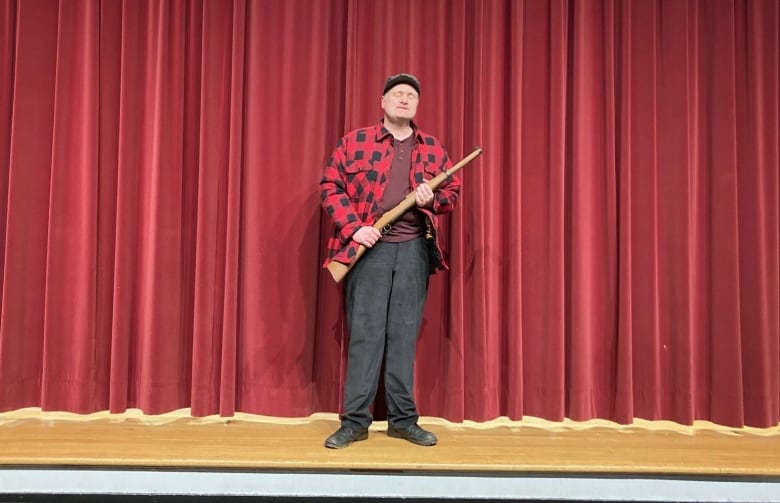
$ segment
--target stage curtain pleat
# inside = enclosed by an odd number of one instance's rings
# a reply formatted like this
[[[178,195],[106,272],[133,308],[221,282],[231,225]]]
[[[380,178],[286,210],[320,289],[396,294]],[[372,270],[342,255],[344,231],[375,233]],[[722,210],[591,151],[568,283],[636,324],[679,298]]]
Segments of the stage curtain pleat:
[[[151,415],[189,407],[193,416],[242,412],[290,418],[340,410],[348,340],[340,288],[321,267],[330,223],[319,207],[319,179],[334,145],[345,131],[378,122],[383,79],[405,70],[423,82],[417,124],[440,138],[455,162],[479,145],[484,154],[462,171],[463,191],[456,212],[443,218],[441,233],[451,268],[432,277],[419,344],[415,386],[420,414],[456,421],[533,416],[554,420],[600,418],[628,424],[634,418],[769,427],[780,420],[780,3],[754,0],[446,0],[382,2],[365,0],[0,0],[0,412],[28,407],[83,413],[139,409]],[[379,390],[374,418],[385,419],[384,398]]]

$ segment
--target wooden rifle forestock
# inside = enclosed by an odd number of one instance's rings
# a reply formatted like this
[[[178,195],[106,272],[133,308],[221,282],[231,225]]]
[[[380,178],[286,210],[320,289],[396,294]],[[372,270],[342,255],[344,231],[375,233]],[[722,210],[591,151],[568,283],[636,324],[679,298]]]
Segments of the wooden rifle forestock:
[[[390,225],[400,218],[407,211],[416,206],[416,202],[415,191],[412,191],[396,206],[382,215],[372,226],[384,234],[388,230]],[[433,191],[448,179],[454,174],[480,155],[482,151],[481,147],[476,147],[471,153],[449,169],[441,173],[432,179],[426,182]],[[335,261],[330,262],[327,267],[333,278],[337,283],[341,282],[350,270],[368,249],[361,244],[350,264],[345,264]]]

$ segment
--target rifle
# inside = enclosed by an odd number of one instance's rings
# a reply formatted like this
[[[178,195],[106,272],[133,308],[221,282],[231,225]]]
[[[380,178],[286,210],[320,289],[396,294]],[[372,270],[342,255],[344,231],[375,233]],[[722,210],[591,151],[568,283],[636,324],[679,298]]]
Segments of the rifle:
[[[382,215],[372,226],[384,234],[390,230],[391,224],[397,220],[408,210],[416,206],[415,191],[412,191],[396,206]],[[476,147],[471,153],[449,169],[441,173],[432,179],[426,182],[433,191],[446,180],[462,168],[480,155],[482,151],[481,147]],[[362,245],[360,245],[355,256],[350,264],[345,264],[335,261],[330,262],[327,267],[333,278],[337,283],[341,282],[346,275],[365,252],[368,249]]]

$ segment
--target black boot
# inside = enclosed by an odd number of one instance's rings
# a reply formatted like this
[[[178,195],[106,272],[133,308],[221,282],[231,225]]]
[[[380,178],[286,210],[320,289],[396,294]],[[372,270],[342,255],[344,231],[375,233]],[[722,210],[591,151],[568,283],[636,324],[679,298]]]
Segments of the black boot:
[[[338,449],[348,447],[352,442],[357,441],[366,440],[368,437],[368,430],[356,430],[342,425],[337,431],[326,439],[325,444],[326,448]]]
[[[437,438],[435,434],[420,427],[416,424],[413,424],[406,428],[395,428],[391,426],[388,429],[387,435],[394,438],[403,438],[415,444],[423,446],[434,446],[437,442]]]

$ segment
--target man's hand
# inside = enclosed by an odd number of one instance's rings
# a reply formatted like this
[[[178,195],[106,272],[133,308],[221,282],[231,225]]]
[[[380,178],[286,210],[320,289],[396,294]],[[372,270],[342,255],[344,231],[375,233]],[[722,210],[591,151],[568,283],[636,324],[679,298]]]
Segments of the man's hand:
[[[434,192],[427,183],[421,183],[415,190],[415,195],[416,205],[419,207],[423,207],[428,208],[432,207],[434,196]]]
[[[357,231],[352,235],[352,239],[356,242],[362,245],[367,248],[371,248],[382,236],[381,232],[375,228],[371,226],[363,226]]]

